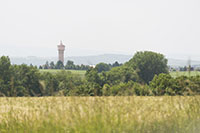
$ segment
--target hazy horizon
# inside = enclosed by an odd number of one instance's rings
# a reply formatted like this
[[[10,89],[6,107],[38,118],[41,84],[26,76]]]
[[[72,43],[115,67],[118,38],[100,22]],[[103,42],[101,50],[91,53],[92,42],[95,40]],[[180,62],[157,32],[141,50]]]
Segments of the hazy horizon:
[[[0,2],[0,15],[1,19],[0,24],[0,55],[6,55],[14,57],[25,57],[29,56],[46,57],[57,57],[57,46],[61,39],[66,46],[65,56],[82,56],[106,54],[119,54],[132,55],[137,51],[142,51],[147,50],[162,53],[170,58],[200,59],[199,48],[200,50],[200,24],[199,26],[200,20],[200,1],[196,0],[172,0],[164,1],[154,0],[150,1],[146,0],[137,1],[127,0],[104,0],[100,1],[88,0],[83,1],[79,0],[70,1],[62,0],[27,0],[9,0]]]

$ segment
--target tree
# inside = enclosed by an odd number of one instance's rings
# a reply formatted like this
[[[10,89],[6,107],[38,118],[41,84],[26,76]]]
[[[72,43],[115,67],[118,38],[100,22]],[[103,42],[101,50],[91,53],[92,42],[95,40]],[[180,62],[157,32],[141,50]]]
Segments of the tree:
[[[59,90],[58,88],[58,84],[59,84],[57,79],[55,75],[55,74],[50,73],[48,72],[44,72],[43,74],[42,72],[41,78],[42,76],[42,80],[43,82],[45,87],[44,87],[43,91],[44,95],[49,96],[53,96],[55,92]]]
[[[40,64],[39,69],[43,69],[43,68]]]
[[[93,94],[91,95],[98,95],[98,96],[102,95],[102,90],[101,92],[102,85],[103,87],[102,81],[99,75],[97,70],[93,68],[92,68],[88,70],[87,71],[85,75],[86,79],[86,80],[89,84],[90,90],[91,90]]]
[[[9,57],[5,56],[2,56],[0,59],[0,79],[2,79],[6,84],[9,80],[10,82],[12,72],[11,71],[11,65]]]
[[[50,69],[55,69],[55,65],[53,61],[51,61],[50,64]]]
[[[164,73],[157,75],[155,75],[153,79],[150,83],[150,87],[152,91],[153,95],[175,95],[177,90],[175,86],[175,79],[170,76],[172,75],[168,74],[162,74]]]
[[[28,66],[24,64],[20,65],[17,65],[13,66],[13,72],[12,76],[14,85],[14,87],[13,89],[17,91],[17,94],[20,93],[20,95],[25,95],[36,96],[40,96],[42,95],[40,83],[40,73],[38,69],[34,67]],[[21,90],[18,90],[19,89]]]
[[[65,67],[67,69],[75,69],[75,66],[73,61],[68,60]]]
[[[116,62],[112,64],[112,67],[117,67],[121,65],[116,61]]]
[[[9,96],[9,92],[11,79],[12,73],[11,65],[9,57],[5,56],[2,56],[0,59],[0,91],[2,94],[3,95]]]
[[[59,60],[56,64],[55,68],[58,69],[63,69],[64,67],[63,62]]]
[[[49,69],[49,62],[47,60],[44,66],[44,69]]]
[[[125,64],[130,67],[131,67],[136,70],[140,78],[143,82],[148,83],[153,79],[154,75],[159,75],[161,73],[168,73],[168,68],[167,64],[168,60],[164,57],[164,55],[157,53],[149,51],[145,51],[143,52],[137,52],[134,56],[130,61]]]
[[[114,85],[119,84],[121,82],[137,81],[138,81],[138,76],[136,72],[133,68],[125,66],[124,64],[123,66],[117,67],[112,68],[111,70],[107,72],[103,72],[100,74],[101,80],[104,84],[107,83],[105,84]]]
[[[98,73],[102,72],[103,71],[109,71],[110,70],[110,66],[108,64],[104,63],[100,63],[96,65],[95,69],[97,69]]]

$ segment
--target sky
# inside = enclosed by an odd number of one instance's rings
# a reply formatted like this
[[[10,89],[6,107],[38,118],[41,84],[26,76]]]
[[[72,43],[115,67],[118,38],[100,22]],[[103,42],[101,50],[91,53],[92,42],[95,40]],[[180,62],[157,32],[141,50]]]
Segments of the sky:
[[[60,42],[61,39],[66,46],[65,56],[82,56],[102,54],[121,54],[132,55],[137,51],[149,50],[161,53],[169,57],[180,58],[200,58],[200,0],[0,0],[0,55],[17,56],[27,56],[52,57],[57,56],[57,46]]]

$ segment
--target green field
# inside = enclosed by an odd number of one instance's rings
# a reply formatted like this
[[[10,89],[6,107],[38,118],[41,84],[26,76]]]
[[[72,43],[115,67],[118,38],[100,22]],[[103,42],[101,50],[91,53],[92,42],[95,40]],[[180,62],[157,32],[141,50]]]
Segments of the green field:
[[[183,72],[177,71],[179,72],[170,72],[170,74],[172,77],[185,76],[189,76],[189,73],[187,72]],[[85,77],[84,76],[86,72],[85,70],[66,70],[64,71],[69,71],[73,73],[74,74],[80,75],[81,77]],[[46,72],[55,73],[63,70],[51,69],[40,69],[40,72]],[[200,75],[200,72],[198,71],[191,71],[190,76],[195,76]]]
[[[27,132],[52,133],[60,132],[61,133],[176,133],[198,133],[200,130],[200,96],[192,97],[188,97],[176,96],[172,97],[168,96],[156,97],[138,97],[134,96],[132,97],[34,97],[24,98],[26,97],[18,98],[0,98],[0,132],[3,133]]]
[[[185,76],[189,76],[189,72],[170,72],[171,76],[174,77]],[[190,76],[195,76],[200,75],[200,72],[198,71],[191,71]]]
[[[81,77],[85,77],[84,76],[86,72],[85,70],[66,70],[64,71],[69,71],[73,73],[74,74],[80,75]],[[53,69],[40,69],[40,72],[46,72],[55,73],[63,70]]]

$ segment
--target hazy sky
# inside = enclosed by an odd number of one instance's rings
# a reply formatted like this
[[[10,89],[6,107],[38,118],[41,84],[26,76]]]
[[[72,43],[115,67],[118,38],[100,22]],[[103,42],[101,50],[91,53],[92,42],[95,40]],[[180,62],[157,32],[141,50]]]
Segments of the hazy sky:
[[[136,51],[145,50],[150,50],[160,52],[168,56],[195,56],[200,55],[200,0],[0,0],[0,55],[19,56],[57,56],[57,46],[61,39],[66,46],[66,56],[74,56],[91,55],[109,53],[132,54]]]

